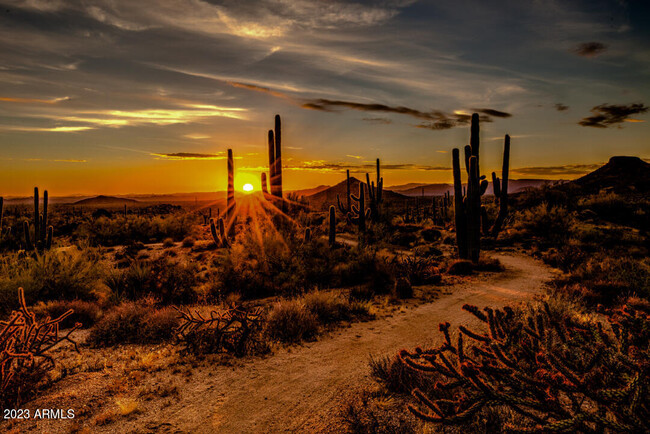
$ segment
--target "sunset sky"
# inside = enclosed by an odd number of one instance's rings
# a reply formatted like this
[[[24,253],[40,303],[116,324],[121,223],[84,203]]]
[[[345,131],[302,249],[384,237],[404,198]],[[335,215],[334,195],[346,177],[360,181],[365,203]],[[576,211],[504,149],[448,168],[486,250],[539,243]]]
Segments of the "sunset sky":
[[[259,189],[259,173],[267,168],[266,135],[276,113],[283,117],[284,190],[339,183],[348,167],[357,176],[371,170],[375,158],[382,158],[386,186],[412,182],[450,182],[451,148],[464,146],[469,140],[468,113],[482,113],[482,172],[499,167],[504,133],[512,135],[511,178],[573,178],[595,169],[615,154],[650,158],[648,111],[650,96],[650,7],[648,1],[490,1],[442,0],[438,1],[194,0],[0,0],[0,195],[29,195],[36,184],[54,195],[184,192],[225,190],[226,183],[226,148],[234,149],[238,188],[249,182]]]

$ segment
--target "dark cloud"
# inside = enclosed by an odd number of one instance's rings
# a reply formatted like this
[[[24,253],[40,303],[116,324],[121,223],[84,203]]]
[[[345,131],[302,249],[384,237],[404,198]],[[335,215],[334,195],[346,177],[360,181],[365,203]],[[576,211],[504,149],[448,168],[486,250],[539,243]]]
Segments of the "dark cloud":
[[[178,153],[156,153],[150,154],[156,157],[164,159],[177,160],[193,160],[202,159],[206,160],[215,159],[224,159],[226,155],[222,152],[215,154],[194,153],[180,152]]]
[[[512,117],[512,114],[505,112],[499,111],[494,109],[484,108],[478,109],[480,108],[474,108],[473,111],[484,114],[490,116],[502,118],[507,118]]]
[[[469,124],[471,120],[471,115],[460,113],[448,114],[438,110],[434,110],[426,112],[403,106],[390,106],[383,104],[370,104],[339,100],[317,99],[303,103],[302,107],[307,109],[333,112],[337,108],[343,108],[364,111],[393,113],[406,115],[427,121],[414,126],[417,128],[422,128],[436,130],[443,130]],[[504,118],[513,116],[509,113],[487,108],[473,110],[483,114],[479,118],[481,122],[492,122],[492,117],[499,117]]]
[[[646,106],[642,103],[634,103],[636,104],[618,105],[613,105],[603,104],[595,107],[590,110],[593,115],[582,119],[578,124],[585,127],[606,128],[612,125],[616,125],[627,121],[629,122],[634,120],[628,118],[632,115],[644,113],[648,111],[648,106]]]
[[[368,122],[382,124],[390,124],[393,122],[389,119],[387,118],[383,118],[377,117],[379,118],[364,118],[361,120]]]
[[[550,166],[537,166],[511,169],[512,173],[522,176],[549,176],[568,175],[566,176],[575,175],[582,175],[593,171],[601,167],[602,163],[600,164],[578,164],[572,165]]]
[[[569,109],[569,106],[565,105],[561,103],[556,103],[555,106],[554,106],[557,111],[565,111]]]
[[[573,48],[572,52],[580,56],[585,57],[596,57],[600,55],[606,51],[608,47],[604,44],[599,42],[585,42],[587,43],[582,43],[577,46]]]

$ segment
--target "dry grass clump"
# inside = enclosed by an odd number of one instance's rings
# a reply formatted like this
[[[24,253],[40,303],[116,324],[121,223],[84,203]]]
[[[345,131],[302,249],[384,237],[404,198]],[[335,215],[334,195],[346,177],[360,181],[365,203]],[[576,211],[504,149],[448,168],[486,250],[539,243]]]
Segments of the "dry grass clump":
[[[100,318],[102,311],[97,302],[78,300],[67,301],[63,300],[57,300],[59,301],[39,302],[33,307],[33,311],[37,316],[42,317],[58,318],[68,311],[73,310],[74,314],[63,319],[60,323],[60,327],[64,329],[73,327],[77,323],[81,323],[82,327],[87,328],[93,326]]]
[[[36,256],[14,253],[4,254],[0,260],[0,316],[20,307],[15,298],[15,289],[23,286],[28,304],[38,301],[61,300],[93,300],[101,289],[104,270],[99,253],[93,249],[80,249],[75,248],[65,251],[50,250]]]
[[[296,343],[305,340],[314,339],[319,331],[319,324],[318,317],[308,309],[303,301],[298,299],[286,300],[275,303],[269,312],[266,319],[266,333],[272,339],[287,343]]]
[[[174,335],[174,329],[180,324],[177,312],[170,308],[156,308],[154,303],[140,302],[126,302],[114,308],[106,313],[90,332],[88,342],[95,347],[111,346],[128,343],[135,343],[142,344],[164,342],[172,339]]]

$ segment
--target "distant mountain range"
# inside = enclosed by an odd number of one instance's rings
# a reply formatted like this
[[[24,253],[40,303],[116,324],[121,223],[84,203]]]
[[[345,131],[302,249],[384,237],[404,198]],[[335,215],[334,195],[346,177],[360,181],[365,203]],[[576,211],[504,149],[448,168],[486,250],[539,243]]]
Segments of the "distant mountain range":
[[[516,193],[529,188],[538,188],[544,185],[551,185],[561,189],[578,188],[582,194],[590,194],[597,193],[602,190],[608,190],[620,193],[647,193],[650,189],[650,164],[638,157],[622,156],[614,156],[602,167],[574,181],[538,179],[509,179],[509,192]],[[81,195],[60,197],[50,196],[50,203],[55,204],[94,205],[116,205],[142,203],[166,203],[195,202],[203,205],[207,202],[215,204],[225,201],[226,191],[209,192],[158,194],[138,194],[107,196],[102,195],[93,197]],[[384,187],[384,197],[388,200],[402,200],[408,197],[427,196],[440,196],[449,191],[453,196],[453,185],[448,183],[409,183]],[[339,194],[344,200],[346,192],[346,180],[332,186],[321,185],[313,188],[289,191],[286,193],[294,193],[307,199],[313,208],[320,208],[324,205],[336,204],[336,195]],[[5,204],[32,204],[32,196],[5,198]],[[351,177],[351,192],[358,195],[358,185],[360,181],[356,178]],[[490,181],[486,194],[493,194],[492,184]]]
[[[422,196],[440,196],[448,192],[453,195],[453,184],[443,183],[435,183],[431,184],[419,183],[410,183],[408,184],[393,186],[386,188],[409,197]],[[528,188],[538,188],[544,185],[554,185],[568,182],[564,180],[526,179],[510,179],[508,184],[509,192],[514,193],[522,191]],[[490,180],[486,194],[493,194],[492,182]]]
[[[140,202],[134,199],[111,196],[99,195],[99,196],[83,199],[77,201],[72,203],[74,205],[85,205],[83,206],[91,205],[95,206],[99,205],[103,206],[130,205],[135,204]]]

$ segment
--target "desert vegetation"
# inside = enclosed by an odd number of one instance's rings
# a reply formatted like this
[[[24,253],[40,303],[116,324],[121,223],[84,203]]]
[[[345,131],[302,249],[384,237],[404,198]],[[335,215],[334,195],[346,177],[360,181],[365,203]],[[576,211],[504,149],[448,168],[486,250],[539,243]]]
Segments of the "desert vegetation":
[[[499,254],[535,257],[558,271],[546,293],[527,304],[500,308],[464,306],[475,318],[474,325],[441,322],[437,347],[394,348],[392,355],[373,356],[367,368],[377,384],[341,402],[340,425],[354,432],[426,432],[432,430],[630,431],[647,431],[647,375],[650,272],[647,228],[650,203],[644,194],[608,191],[587,194],[571,183],[513,193],[509,190],[510,136],[504,138],[501,176],[491,173],[492,195],[487,194],[489,181],[479,170],[479,116],[471,117],[470,144],[464,148],[465,172],[461,171],[460,150],[452,150],[453,193],[411,198],[385,189],[380,158],[362,182],[349,174],[320,200],[288,193],[282,183],[282,122],[278,115],[268,133],[268,172],[262,172],[259,194],[235,194],[235,154],[227,150],[227,189],[223,198],[209,203],[80,206],[50,203],[49,191],[34,189],[33,204],[8,204],[0,198],[0,380],[3,406],[19,406],[46,399],[55,387],[72,387],[84,378],[95,378],[102,397],[116,401],[114,406],[84,407],[74,424],[94,428],[108,427],[120,418],[131,420],[146,414],[149,400],[163,406],[183,395],[181,382],[152,390],[155,375],[187,378],[212,366],[238,366],[325,340],[361,323],[381,323],[460,288],[501,279],[511,271],[499,261]],[[92,375],[101,371],[110,379],[101,381]]]

